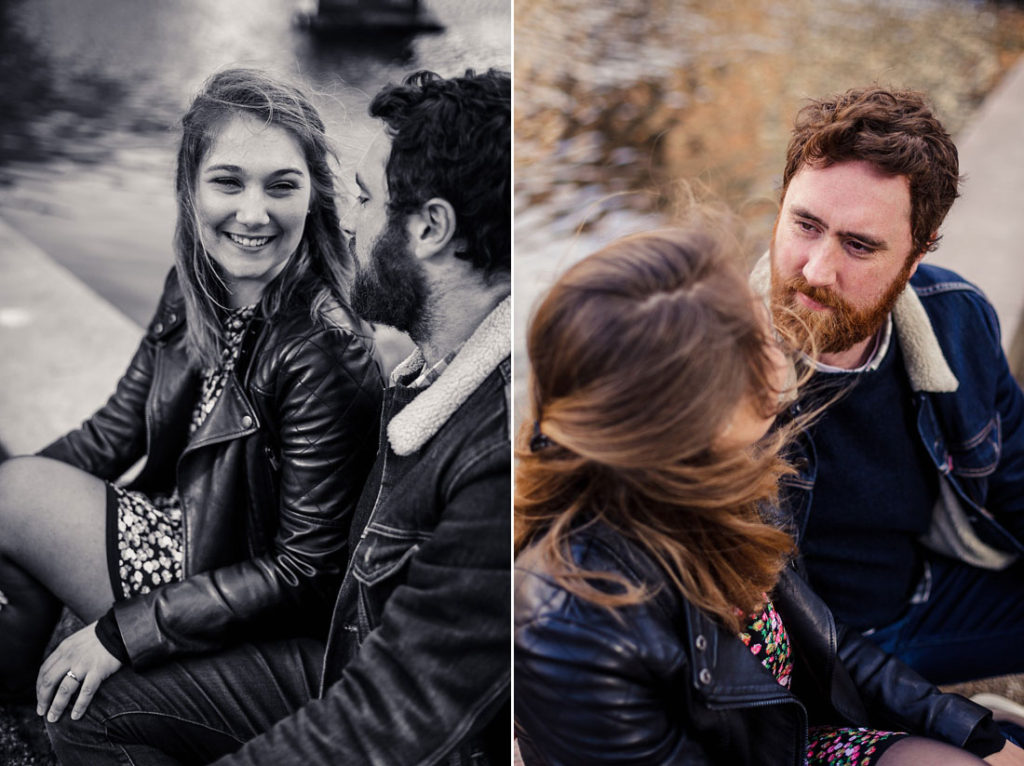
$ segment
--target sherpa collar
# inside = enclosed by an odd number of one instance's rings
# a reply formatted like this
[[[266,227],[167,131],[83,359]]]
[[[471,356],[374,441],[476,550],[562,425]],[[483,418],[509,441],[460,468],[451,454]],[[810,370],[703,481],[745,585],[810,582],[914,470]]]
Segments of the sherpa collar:
[[[926,312],[916,291],[908,284],[897,300],[892,313],[896,334],[904,355],[905,367],[913,390],[936,393],[955,392],[958,387],[958,380],[948,365]],[[771,270],[769,253],[765,253],[755,265],[750,276],[751,287],[760,295],[766,298],[770,293]]]
[[[448,420],[490,374],[511,353],[511,297],[509,296],[496,306],[477,328],[438,379],[419,394],[390,421],[387,428],[388,439],[394,452],[403,457],[418,451]],[[421,351],[417,347],[411,355],[396,367],[391,379],[396,379],[421,369],[424,361]]]

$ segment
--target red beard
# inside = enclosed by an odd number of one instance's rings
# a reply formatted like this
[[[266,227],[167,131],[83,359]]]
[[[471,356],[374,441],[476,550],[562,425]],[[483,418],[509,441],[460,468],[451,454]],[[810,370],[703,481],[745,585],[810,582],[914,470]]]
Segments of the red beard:
[[[772,267],[771,301],[774,325],[801,350],[818,354],[832,354],[844,351],[878,332],[910,278],[913,261],[909,261],[876,304],[865,309],[856,309],[830,288],[810,286],[801,274],[786,280]],[[803,306],[795,297],[798,291],[821,305],[829,307],[831,311],[813,311]]]

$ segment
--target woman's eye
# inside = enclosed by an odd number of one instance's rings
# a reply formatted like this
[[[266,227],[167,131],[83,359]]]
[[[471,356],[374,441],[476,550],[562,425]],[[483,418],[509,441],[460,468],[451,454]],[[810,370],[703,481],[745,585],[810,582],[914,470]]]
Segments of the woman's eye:
[[[211,179],[212,183],[218,186],[226,188],[238,188],[240,185],[237,179],[230,177],[218,177]]]
[[[273,184],[269,187],[272,192],[281,193],[289,193],[297,189],[296,183],[288,182],[278,182]]]
[[[361,206],[366,204],[369,200],[369,197],[365,195],[360,194],[356,196],[356,203]]]

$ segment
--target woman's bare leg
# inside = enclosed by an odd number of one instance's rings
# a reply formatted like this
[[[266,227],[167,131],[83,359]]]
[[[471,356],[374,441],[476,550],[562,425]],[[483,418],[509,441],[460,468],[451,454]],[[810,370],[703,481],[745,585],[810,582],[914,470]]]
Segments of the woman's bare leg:
[[[45,646],[59,617],[62,602],[87,622],[103,614],[114,601],[106,561],[106,488],[104,482],[67,464],[40,457],[11,458],[0,465],[0,589],[8,602],[0,606],[0,694],[14,694],[33,686]]]
[[[984,761],[976,756],[951,745],[939,741],[921,737],[909,737],[896,743],[886,750],[878,762],[878,766],[934,766],[939,763],[945,766],[984,766]]]

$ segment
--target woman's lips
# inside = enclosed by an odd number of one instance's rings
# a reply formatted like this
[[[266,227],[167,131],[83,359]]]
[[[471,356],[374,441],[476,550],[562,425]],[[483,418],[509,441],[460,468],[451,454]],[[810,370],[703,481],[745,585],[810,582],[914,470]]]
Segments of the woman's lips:
[[[226,232],[226,235],[236,244],[243,247],[252,248],[262,247],[272,240],[274,237],[270,235],[258,236],[247,236]]]

